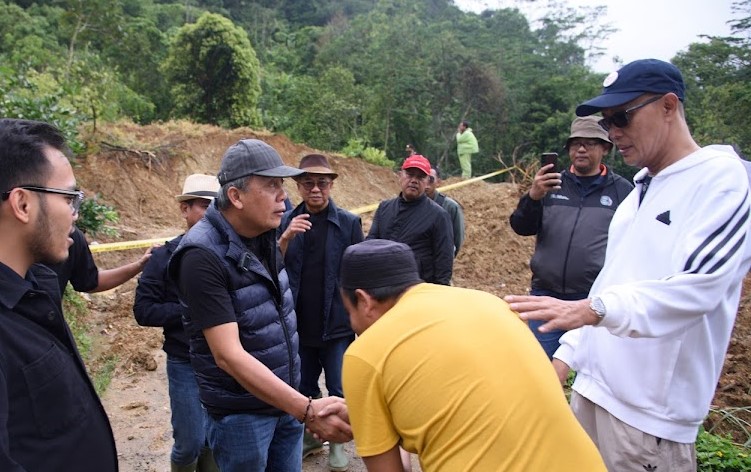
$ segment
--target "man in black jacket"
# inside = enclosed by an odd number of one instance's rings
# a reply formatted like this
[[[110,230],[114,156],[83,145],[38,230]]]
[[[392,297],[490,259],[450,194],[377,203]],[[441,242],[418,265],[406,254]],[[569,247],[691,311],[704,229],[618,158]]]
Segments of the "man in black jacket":
[[[607,134],[598,124],[599,117],[589,116],[575,119],[571,126],[571,132],[565,146],[571,160],[571,167],[559,173],[549,171],[554,164],[544,165],[535,176],[532,186],[521,198],[517,208],[510,217],[510,224],[518,235],[537,235],[535,250],[530,263],[532,274],[531,294],[549,296],[566,300],[586,299],[590,288],[603,265],[606,249],[609,224],[616,209],[633,188],[632,184],[601,163],[613,146]],[[537,329],[544,322],[530,321],[530,327],[550,358],[558,347],[563,331],[540,333]]]
[[[0,127],[0,243],[0,469],[4,472],[70,470],[118,471],[116,447],[110,424],[62,314],[56,276],[50,269],[38,263],[58,263],[67,259],[74,225],[84,194],[77,190],[73,171],[66,155],[69,151],[59,130],[49,124],[23,120],[1,119]]]
[[[446,285],[450,284],[453,267],[454,246],[452,224],[447,212],[425,194],[431,169],[429,161],[421,155],[412,155],[404,161],[399,178],[402,191],[398,197],[381,202],[375,214],[367,239],[386,239],[404,243],[410,246],[417,260],[420,277],[426,282]]]
[[[211,452],[207,445],[207,418],[205,409],[201,406],[195,373],[190,363],[188,337],[183,327],[182,316],[185,308],[180,304],[178,290],[167,274],[168,261],[184,236],[180,235],[163,246],[153,250],[151,257],[144,268],[137,287],[133,309],[136,320],[140,326],[162,327],[164,331],[164,341],[163,348],[167,355],[167,372],[174,443],[171,452],[171,472],[200,472],[217,471]],[[202,218],[208,207],[215,199],[219,188],[217,178],[211,175],[193,174],[185,179],[182,194],[176,197],[188,229],[192,227]]]
[[[302,158],[298,167],[305,172],[295,178],[302,201],[296,208],[285,213],[278,231],[280,248],[283,254],[295,303],[301,364],[300,393],[317,399],[322,395],[318,383],[321,372],[325,373],[326,389],[329,395],[343,397],[341,374],[343,355],[355,337],[339,292],[339,272],[342,256],[346,248],[364,239],[360,217],[337,206],[330,195],[338,174],[333,171],[326,156],[319,154],[308,154]],[[345,471],[348,467],[348,458],[341,443],[330,442],[328,462],[330,471]],[[306,432],[303,442],[303,457],[321,450],[323,444]]]

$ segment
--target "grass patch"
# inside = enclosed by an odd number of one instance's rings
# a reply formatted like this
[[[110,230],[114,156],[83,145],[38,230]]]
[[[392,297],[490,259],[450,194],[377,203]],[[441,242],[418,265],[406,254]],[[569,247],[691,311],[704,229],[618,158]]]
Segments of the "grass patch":
[[[697,472],[740,472],[751,471],[751,455],[749,450],[744,447],[733,442],[730,437],[711,434],[701,428],[696,442],[697,464]]]
[[[69,326],[79,351],[88,371],[97,393],[100,397],[106,390],[110,383],[118,361],[117,355],[108,355],[94,359],[92,348],[93,342],[88,327],[89,310],[86,300],[68,285],[63,296],[63,310],[65,319]]]
[[[108,387],[112,379],[118,360],[118,356],[111,355],[104,358],[101,362],[92,379],[97,394],[101,397]]]
[[[87,330],[85,321],[88,316],[89,312],[86,300],[78,294],[68,285],[63,295],[63,310],[65,319],[69,326],[84,362],[88,364],[91,355],[92,341],[90,336]]]

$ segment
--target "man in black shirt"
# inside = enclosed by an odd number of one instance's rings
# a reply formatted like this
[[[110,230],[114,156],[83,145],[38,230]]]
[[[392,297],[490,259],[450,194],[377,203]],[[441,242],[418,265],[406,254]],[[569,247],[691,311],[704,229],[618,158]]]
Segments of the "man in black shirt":
[[[402,192],[398,197],[381,202],[375,214],[367,239],[386,239],[404,243],[410,246],[417,260],[420,277],[426,282],[446,285],[450,284],[453,269],[454,247],[452,224],[447,212],[425,194],[431,169],[429,161],[421,155],[412,155],[404,161],[399,179]]]
[[[285,212],[283,178],[299,175],[302,171],[286,166],[273,148],[260,140],[244,139],[229,148],[223,156],[218,177],[221,186],[215,205],[208,208],[204,217],[183,238],[169,265],[170,276],[177,282],[181,301],[187,308],[182,321],[189,336],[191,361],[197,375],[201,400],[209,414],[209,442],[219,468],[224,472],[251,470],[299,471],[302,467],[302,435],[305,427],[326,440],[345,442],[351,440],[351,428],[340,419],[318,418],[316,413],[326,405],[344,401],[338,397],[312,399],[297,392],[300,375],[296,318],[288,277],[276,241],[276,230]]]
[[[57,129],[45,123],[21,120],[1,119],[0,124],[0,229],[0,369],[0,468],[3,472],[54,470],[76,470],[117,471],[118,467],[115,443],[108,419],[91,382],[60,308],[60,298],[54,273],[40,263],[59,263],[66,259],[72,240],[70,236],[84,194],[76,189],[76,180],[65,153],[69,152],[63,137]]]
[[[208,418],[205,409],[201,406],[195,373],[190,363],[188,338],[181,319],[185,309],[180,302],[177,288],[167,273],[168,262],[184,235],[180,235],[154,250],[138,282],[133,310],[138,325],[162,327],[164,334],[163,350],[167,353],[167,371],[174,442],[171,453],[171,472],[213,472],[217,470],[210,448],[206,447]],[[192,228],[203,216],[208,207],[216,197],[219,185],[214,175],[192,174],[185,179],[182,193],[176,197],[188,229]]]
[[[303,157],[298,167],[306,173],[294,178],[303,201],[296,209],[285,213],[279,231],[279,244],[284,256],[296,310],[300,342],[301,374],[300,391],[303,395],[317,398],[322,395],[318,384],[319,376],[324,370],[327,394],[342,397],[341,371],[344,352],[355,337],[341,299],[338,282],[341,257],[348,246],[361,242],[364,238],[360,217],[336,206],[330,195],[337,174],[333,172],[327,158],[320,154],[311,154]],[[333,471],[347,471],[348,458],[343,449],[343,444],[331,442],[329,453],[329,469]],[[322,444],[306,432],[303,447],[303,457],[322,449]]]
[[[92,293],[106,291],[121,285],[140,273],[151,255],[151,247],[137,260],[112,269],[99,269],[96,265],[83,232],[75,226],[71,236],[73,243],[69,250],[69,256],[64,262],[47,265],[57,274],[60,292],[62,295],[69,281],[76,291]]]

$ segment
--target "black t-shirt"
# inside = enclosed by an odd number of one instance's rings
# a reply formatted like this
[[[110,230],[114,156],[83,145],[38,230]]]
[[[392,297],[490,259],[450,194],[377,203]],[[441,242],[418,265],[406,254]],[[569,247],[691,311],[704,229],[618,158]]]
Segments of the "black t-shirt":
[[[200,248],[188,248],[180,259],[179,272],[179,287],[181,295],[188,306],[188,316],[196,329],[201,330],[228,323],[237,321],[228,289],[228,281],[220,261],[209,250]]]
[[[311,224],[311,229],[304,233],[303,255],[298,296],[296,306],[296,310],[298,325],[298,333],[301,345],[311,347],[319,347],[323,345],[323,320],[325,252],[328,229],[328,215],[329,207],[317,214],[310,214],[309,220]]]
[[[223,324],[237,321],[232,302],[228,289],[230,283],[225,272],[222,264],[215,254],[204,248],[193,247],[185,250],[180,260],[179,271],[179,288],[181,296],[188,306],[188,311],[187,315],[192,322],[195,329],[202,330]],[[268,236],[263,236],[249,239],[241,238],[248,248],[260,261],[264,265],[271,276],[274,283],[278,288],[278,280],[275,263],[269,259],[275,255],[262,250],[262,239]]]
[[[48,264],[47,266],[57,274],[61,294],[63,293],[69,280],[74,289],[79,292],[89,292],[95,289],[98,285],[98,270],[84,235],[78,228],[74,228],[72,236],[73,244],[69,249],[69,256],[65,262],[57,264]]]

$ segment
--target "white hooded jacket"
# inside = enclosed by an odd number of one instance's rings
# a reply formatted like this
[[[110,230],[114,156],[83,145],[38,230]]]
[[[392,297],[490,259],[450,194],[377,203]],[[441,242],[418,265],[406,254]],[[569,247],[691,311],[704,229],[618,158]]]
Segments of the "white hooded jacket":
[[[598,326],[586,326],[566,333],[555,356],[578,372],[573,389],[624,422],[651,435],[682,443],[694,443],[699,427],[708,411],[723,364],[736,314],[743,280],[751,264],[749,179],[737,155],[727,146],[707,146],[668,166],[653,177],[641,205],[639,199],[647,169],[642,169],[634,178],[636,188],[618,208],[610,225],[605,264],[590,291],[590,296],[600,296],[606,308],[606,316]]]

